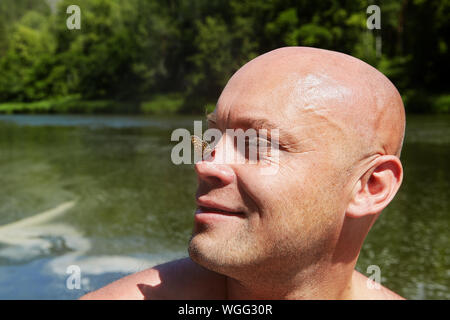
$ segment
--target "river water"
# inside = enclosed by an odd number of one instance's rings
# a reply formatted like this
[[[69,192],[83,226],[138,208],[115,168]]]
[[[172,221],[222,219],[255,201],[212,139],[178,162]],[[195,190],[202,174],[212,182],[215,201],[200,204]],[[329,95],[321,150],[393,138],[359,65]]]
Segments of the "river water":
[[[196,180],[192,165],[174,165],[169,156],[174,143],[170,141],[171,132],[176,128],[184,127],[192,131],[194,117],[83,116],[67,115],[1,115],[0,123],[0,299],[73,299],[123,276],[175,258],[187,256],[187,243],[192,229]],[[407,120],[407,132],[402,157],[405,174],[404,182],[396,198],[382,214],[367,237],[357,265],[359,271],[370,277],[373,264],[381,270],[381,283],[409,299],[450,299],[449,203],[450,193],[450,116],[410,116]],[[79,270],[82,278],[79,284],[75,276]]]

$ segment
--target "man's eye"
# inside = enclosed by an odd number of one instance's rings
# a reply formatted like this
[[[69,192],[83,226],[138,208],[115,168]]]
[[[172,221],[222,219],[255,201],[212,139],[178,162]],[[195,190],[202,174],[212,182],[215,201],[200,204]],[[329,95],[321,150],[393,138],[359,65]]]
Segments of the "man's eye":
[[[253,146],[251,147],[256,146],[256,147],[258,146],[258,142],[259,142],[257,138],[255,137],[247,137],[246,135],[245,140],[245,146],[248,147]]]
[[[246,137],[246,145],[248,145],[257,146],[258,144],[258,140],[259,139],[255,138]]]
[[[249,158],[253,158],[255,157],[251,155],[256,155],[256,160],[260,160],[266,156],[270,156],[270,151],[271,145],[269,140],[265,138],[257,136],[255,137],[246,137],[246,144],[245,142],[246,150],[246,157]]]
[[[258,149],[262,148],[264,149],[270,147],[271,143],[269,140],[269,139],[263,137],[257,136],[259,137],[255,137],[247,138],[246,136],[246,144],[250,146],[254,146],[258,147]]]

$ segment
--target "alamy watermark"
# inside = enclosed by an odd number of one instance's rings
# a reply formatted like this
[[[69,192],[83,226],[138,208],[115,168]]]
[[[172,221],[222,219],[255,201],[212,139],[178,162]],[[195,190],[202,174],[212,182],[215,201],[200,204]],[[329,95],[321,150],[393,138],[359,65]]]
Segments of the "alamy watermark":
[[[380,30],[381,28],[381,10],[379,6],[375,5],[371,5],[367,7],[366,12],[369,15],[366,21],[366,25],[369,31],[370,30]],[[376,55],[377,57],[381,57],[382,42],[381,34],[377,34],[375,37],[375,45]]]
[[[66,12],[66,13],[71,15],[66,19],[66,25],[69,30],[80,30],[81,28],[81,11],[79,6],[77,5],[71,5],[67,7]]]
[[[203,134],[202,127],[202,121],[194,121],[194,136],[187,129],[181,128],[176,129],[172,132],[171,141],[179,141],[179,143],[172,148],[171,157],[172,162],[177,165],[197,163],[201,161],[212,161],[216,164],[256,164],[260,165],[260,173],[263,175],[273,175],[278,172],[279,160],[279,129],[273,129],[269,130],[265,129],[256,130],[251,128],[244,131],[243,129],[226,129],[224,135],[220,130],[213,128],[207,129]],[[194,146],[194,152],[192,156],[192,143]]]
[[[372,290],[374,289],[379,290],[381,287],[381,270],[379,266],[377,265],[369,265],[367,268],[366,273],[371,274],[368,278],[366,282],[366,284],[367,288]]]
[[[371,15],[367,18],[366,24],[368,29],[370,30],[377,29],[381,29],[381,10],[379,6],[375,5],[371,5],[367,7],[366,13]]]
[[[70,290],[79,289],[81,289],[81,268],[77,265],[71,265],[67,267],[66,272],[69,275],[66,280],[66,288]]]

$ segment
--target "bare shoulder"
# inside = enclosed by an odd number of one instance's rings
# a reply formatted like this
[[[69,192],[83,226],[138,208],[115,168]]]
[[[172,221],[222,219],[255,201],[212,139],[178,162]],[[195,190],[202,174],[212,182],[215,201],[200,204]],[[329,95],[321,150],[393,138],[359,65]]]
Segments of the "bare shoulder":
[[[354,293],[354,299],[359,300],[406,300],[396,293],[370,279],[364,275],[355,270],[353,275]]]
[[[112,283],[100,289],[85,295],[80,299],[105,299],[109,300],[116,299],[122,300],[161,299],[224,299],[226,291],[226,277],[206,269],[193,262],[190,258],[184,258],[159,265],[149,269],[127,276]]]

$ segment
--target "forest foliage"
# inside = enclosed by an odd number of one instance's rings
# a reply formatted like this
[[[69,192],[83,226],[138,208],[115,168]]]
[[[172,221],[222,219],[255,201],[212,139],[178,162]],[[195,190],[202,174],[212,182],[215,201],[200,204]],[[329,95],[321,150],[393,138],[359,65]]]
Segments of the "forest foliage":
[[[294,0],[200,0],[196,1],[182,0],[0,0],[0,112],[48,111],[122,111],[118,105],[125,105],[128,111],[145,112],[160,111],[201,113],[207,104],[214,104],[230,76],[243,64],[262,53],[284,46],[310,46],[340,51],[362,59],[377,68],[390,78],[399,89],[409,112],[446,112],[450,111],[449,68],[450,0],[413,0],[369,2],[365,1],[324,0],[318,1]],[[68,5],[77,4],[81,10],[81,30],[68,30],[66,25]],[[381,29],[368,30],[366,23],[369,14],[365,11],[371,3],[381,7]]]

